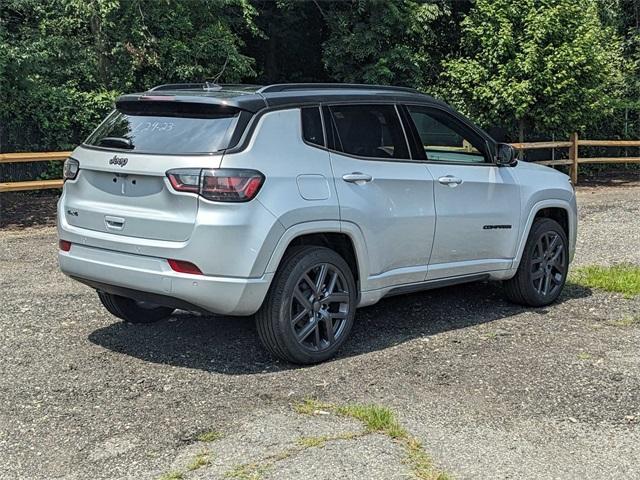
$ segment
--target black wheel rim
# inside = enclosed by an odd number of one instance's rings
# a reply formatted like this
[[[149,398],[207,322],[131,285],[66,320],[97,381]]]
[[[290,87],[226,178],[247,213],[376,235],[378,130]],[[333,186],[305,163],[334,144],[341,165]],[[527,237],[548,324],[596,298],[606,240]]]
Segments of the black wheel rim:
[[[305,272],[298,280],[294,288],[290,309],[290,319],[296,340],[306,350],[316,352],[328,349],[341,339],[345,329],[349,312],[349,296],[348,285],[344,276],[334,265],[323,263],[313,267]]]
[[[566,250],[562,237],[556,232],[551,231],[545,233],[540,236],[534,248],[531,264],[531,277],[533,286],[536,292],[541,295],[546,297],[555,295],[559,290],[562,287],[566,273],[566,264],[565,260]]]

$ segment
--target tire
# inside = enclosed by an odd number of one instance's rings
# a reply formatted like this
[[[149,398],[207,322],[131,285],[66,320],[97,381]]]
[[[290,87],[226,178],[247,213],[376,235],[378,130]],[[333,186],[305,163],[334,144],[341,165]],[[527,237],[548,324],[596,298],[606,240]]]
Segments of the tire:
[[[322,362],[332,357],[345,341],[348,336],[354,322],[357,294],[353,275],[346,261],[334,251],[325,247],[311,246],[293,247],[282,261],[273,281],[264,304],[256,315],[257,330],[262,343],[271,354],[283,360],[298,364],[310,364]]]
[[[561,293],[567,278],[569,263],[568,243],[566,233],[562,227],[554,220],[547,218],[540,218],[535,220],[531,228],[516,275],[503,283],[506,296],[510,301],[522,305],[534,307],[546,306],[554,302]]]
[[[145,302],[141,302],[128,298],[98,291],[99,298],[104,307],[113,315],[121,319],[126,322],[136,324],[148,324],[153,323],[168,317],[173,313],[175,309],[168,307],[159,306]]]

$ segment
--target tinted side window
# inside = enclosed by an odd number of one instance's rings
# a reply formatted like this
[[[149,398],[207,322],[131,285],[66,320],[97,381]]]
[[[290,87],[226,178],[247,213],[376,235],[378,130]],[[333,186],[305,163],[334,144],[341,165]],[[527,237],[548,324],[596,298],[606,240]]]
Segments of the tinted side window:
[[[302,133],[304,140],[310,143],[321,146],[325,145],[319,107],[306,107],[301,109]]]
[[[454,117],[440,110],[426,107],[408,106],[407,109],[416,129],[428,160],[433,161],[479,163],[486,163],[486,142],[482,137]]]
[[[400,121],[394,106],[390,105],[341,105],[330,107],[331,118],[337,134],[334,148],[346,153],[363,157],[409,159],[408,149]]]

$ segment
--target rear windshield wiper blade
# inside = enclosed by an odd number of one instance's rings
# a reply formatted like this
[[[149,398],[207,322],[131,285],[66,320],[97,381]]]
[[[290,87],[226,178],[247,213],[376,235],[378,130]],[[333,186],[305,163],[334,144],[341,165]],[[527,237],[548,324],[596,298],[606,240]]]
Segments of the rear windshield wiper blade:
[[[133,149],[134,145],[132,144],[131,140],[123,137],[105,137],[100,139],[98,143],[99,146],[110,147],[114,148],[127,149]]]

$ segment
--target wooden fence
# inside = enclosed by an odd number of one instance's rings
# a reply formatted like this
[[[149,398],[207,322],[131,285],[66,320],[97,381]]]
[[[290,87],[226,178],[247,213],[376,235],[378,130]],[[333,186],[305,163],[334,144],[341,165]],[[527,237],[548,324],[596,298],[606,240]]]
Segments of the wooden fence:
[[[561,159],[537,161],[535,163],[551,166],[562,165],[569,165],[571,180],[575,186],[578,182],[579,164],[614,163],[640,163],[640,157],[587,157],[581,158],[579,155],[579,147],[640,147],[640,140],[579,140],[577,132],[570,136],[569,142],[550,142],[516,143],[511,145],[517,150],[544,149],[569,148],[568,159]]]
[[[569,166],[571,178],[575,186],[578,181],[579,164],[612,163],[640,163],[640,157],[579,157],[579,147],[640,147],[640,140],[580,140],[575,132],[571,136],[569,141],[563,142],[549,142],[515,143],[511,145],[516,149],[522,151],[536,149],[560,149],[569,148],[568,159],[556,159],[537,161],[535,163],[551,166],[565,165]],[[61,161],[66,159],[72,152],[13,153],[0,154],[0,164],[8,163],[55,161]],[[61,188],[63,183],[62,179],[57,180],[43,180],[0,183],[0,193],[4,192]]]
[[[69,151],[61,152],[20,153],[0,153],[0,164],[7,163],[42,162],[45,161],[63,161],[72,153]],[[4,192],[47,189],[58,188],[62,188],[63,182],[62,178],[54,180],[42,180],[15,182],[6,182],[0,183],[0,193]]]

